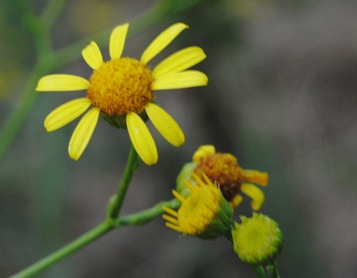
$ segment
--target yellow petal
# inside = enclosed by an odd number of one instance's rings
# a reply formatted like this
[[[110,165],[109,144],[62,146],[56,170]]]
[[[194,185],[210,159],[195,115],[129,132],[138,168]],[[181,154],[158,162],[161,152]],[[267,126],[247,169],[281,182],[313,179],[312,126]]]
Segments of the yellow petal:
[[[50,132],[60,128],[69,123],[78,117],[88,109],[92,102],[87,98],[80,98],[68,102],[60,106],[54,110],[47,116],[45,120],[44,125],[47,131]]]
[[[181,203],[182,205],[186,200],[181,194],[174,190],[172,190],[173,195],[177,198],[175,199],[178,199]]]
[[[194,153],[192,158],[193,162],[199,162],[208,156],[216,153],[215,147],[212,145],[201,145]]]
[[[174,119],[165,111],[157,105],[150,102],[145,108],[145,110],[149,118],[152,122],[155,127],[165,139],[173,145],[178,147],[184,143],[185,139],[184,133]]]
[[[158,159],[158,155],[155,143],[152,136],[149,131],[147,127],[141,118],[134,112],[127,113],[126,119],[127,127],[131,141],[135,149],[142,160],[148,165],[152,165],[156,163]]]
[[[164,211],[172,216],[173,216],[177,218],[178,216],[178,212],[170,208],[163,206],[162,208]]]
[[[51,75],[47,75],[41,78],[38,82],[36,89],[36,91],[67,91],[84,90],[89,88],[90,84],[87,80],[81,77],[73,75],[63,74],[55,74]]]
[[[121,57],[124,47],[126,37],[129,25],[129,23],[127,23],[122,25],[118,26],[112,31],[110,39],[109,51],[110,53],[111,59],[118,59]]]
[[[261,207],[265,199],[264,193],[256,186],[252,184],[247,183],[243,183],[241,186],[241,191],[247,195],[251,198],[252,198],[251,206],[253,210],[259,210]]]
[[[176,89],[194,87],[207,85],[208,81],[208,79],[206,75],[199,71],[191,70],[187,71],[185,71],[177,73],[166,75],[159,79],[154,81],[152,84],[152,90],[157,90]]]
[[[71,158],[75,160],[78,160],[87,146],[95,128],[99,117],[100,112],[100,108],[93,108],[87,112],[82,118],[76,127],[71,137],[69,144],[68,151]]]
[[[173,224],[178,225],[179,223],[177,219],[178,218],[175,218],[171,216],[165,214],[161,216],[163,217],[163,219],[167,220],[167,221],[172,223]]]
[[[170,74],[183,71],[195,65],[205,59],[206,55],[200,47],[192,46],[193,47],[188,47],[177,52],[171,55],[164,60],[156,66],[152,73],[154,79],[159,79],[166,74]]]
[[[181,233],[183,232],[181,228],[178,226],[167,222],[167,223],[164,224],[167,226],[167,227],[172,229],[176,231]]]
[[[141,62],[146,65],[146,64],[162,50],[175,39],[177,35],[181,33],[184,29],[188,28],[188,26],[182,23],[176,23],[169,27],[157,36],[146,49],[143,53],[141,57]]]
[[[239,195],[234,196],[233,200],[232,200],[229,202],[232,208],[234,208],[238,206],[243,200],[243,197],[242,196],[238,194]]]
[[[93,41],[91,41],[91,43],[82,50],[82,55],[84,59],[87,63],[92,69],[97,70],[103,62],[102,55],[100,50],[97,44]]]
[[[268,173],[266,172],[262,172],[255,170],[242,170],[241,174],[243,179],[250,182],[256,183],[262,186],[266,186],[268,183]]]

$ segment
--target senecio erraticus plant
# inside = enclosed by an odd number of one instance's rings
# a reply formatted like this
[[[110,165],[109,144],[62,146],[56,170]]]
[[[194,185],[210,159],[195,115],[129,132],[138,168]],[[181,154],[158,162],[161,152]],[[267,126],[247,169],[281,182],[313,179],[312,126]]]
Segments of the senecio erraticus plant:
[[[205,59],[206,55],[201,47],[189,46],[170,55],[152,68],[150,64],[151,60],[170,44],[182,31],[189,29],[186,24],[179,22],[173,24],[159,34],[144,50],[139,59],[124,56],[124,46],[131,24],[127,23],[119,25],[112,30],[109,39],[109,61],[103,61],[102,54],[96,41],[90,41],[83,49],[81,53],[85,61],[93,71],[89,78],[68,74],[46,74],[52,70],[71,60],[65,59],[64,52],[51,50],[47,42],[49,32],[54,23],[54,18],[33,18],[36,26],[44,26],[36,32],[39,39],[39,49],[46,53],[46,57],[52,57],[47,64],[40,59],[35,73],[38,77],[35,92],[61,92],[84,91],[83,96],[66,102],[55,109],[45,118],[44,125],[48,132],[54,131],[81,117],[69,141],[68,151],[71,159],[78,160],[85,150],[98,123],[100,117],[116,129],[127,131],[132,144],[122,178],[116,194],[109,198],[107,213],[100,224],[62,248],[12,276],[17,278],[34,276],[84,247],[112,230],[117,231],[124,226],[145,224],[152,219],[162,215],[168,227],[183,235],[195,237],[204,240],[214,240],[220,237],[225,237],[240,260],[251,265],[257,277],[279,277],[276,259],[282,248],[283,235],[277,222],[259,212],[265,197],[260,187],[268,185],[268,173],[259,171],[243,169],[233,154],[216,152],[214,145],[201,145],[194,153],[191,161],[186,163],[176,177],[176,187],[173,191],[174,199],[167,201],[163,201],[150,208],[131,215],[121,215],[121,209],[133,175],[137,170],[141,160],[148,166],[155,165],[158,161],[158,152],[153,138],[145,122],[151,121],[153,125],[168,142],[177,147],[181,146],[185,140],[184,133],[176,121],[159,105],[154,93],[158,90],[181,89],[208,85],[208,78],[205,73],[191,68]],[[186,9],[198,1],[184,1],[180,4],[169,1],[159,1],[151,13],[145,15],[146,24],[134,24],[138,30],[155,23],[157,16],[169,15],[176,5],[181,5],[181,11]],[[244,194],[251,199],[252,216],[241,216],[239,222],[234,221],[234,212],[243,200]],[[73,48],[67,48],[65,54],[79,49],[76,44]],[[50,1],[52,9],[60,9],[61,5],[54,5],[54,1]],[[162,5],[170,5],[165,10]]]

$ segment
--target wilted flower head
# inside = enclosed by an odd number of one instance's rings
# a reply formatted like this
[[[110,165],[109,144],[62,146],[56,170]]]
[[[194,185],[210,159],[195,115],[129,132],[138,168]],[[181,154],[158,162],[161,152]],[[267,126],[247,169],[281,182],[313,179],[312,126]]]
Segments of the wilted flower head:
[[[253,210],[259,210],[261,207],[265,199],[264,194],[253,182],[262,186],[266,186],[268,182],[268,175],[266,172],[262,172],[255,170],[250,170],[242,169],[239,165],[236,157],[228,153],[217,153],[213,145],[204,145],[199,147],[193,156],[193,162],[185,165],[179,175],[177,183],[180,190],[183,189],[179,179],[183,178],[187,179],[192,172],[200,177],[204,174],[213,182],[217,184],[222,192],[223,195],[232,207],[236,207],[242,202],[243,198],[241,192],[252,198],[251,206]]]

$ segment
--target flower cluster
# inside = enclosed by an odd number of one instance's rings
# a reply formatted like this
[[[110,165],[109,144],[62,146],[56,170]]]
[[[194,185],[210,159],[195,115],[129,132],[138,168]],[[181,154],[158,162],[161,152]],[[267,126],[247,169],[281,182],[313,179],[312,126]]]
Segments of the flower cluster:
[[[268,184],[268,173],[259,171],[242,169],[238,164],[236,157],[227,153],[217,153],[213,145],[205,145],[198,148],[193,157],[193,162],[185,164],[178,176],[176,190],[172,191],[181,204],[177,211],[167,207],[163,207],[164,213],[163,218],[167,221],[166,226],[185,235],[195,236],[204,239],[214,239],[220,236],[225,236],[232,242],[233,248],[241,260],[253,265],[267,265],[272,264],[282,248],[283,235],[275,221],[262,214],[253,213],[253,218],[241,217],[241,224],[233,222],[233,209],[241,203],[243,199],[240,193],[242,192],[252,198],[251,208],[256,211],[260,209],[264,201],[264,194],[254,183],[264,186]]]

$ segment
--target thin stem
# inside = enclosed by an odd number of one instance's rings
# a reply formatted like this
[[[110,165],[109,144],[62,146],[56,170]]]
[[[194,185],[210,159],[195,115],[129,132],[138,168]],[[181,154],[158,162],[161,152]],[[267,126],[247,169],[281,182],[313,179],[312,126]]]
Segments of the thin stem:
[[[165,201],[158,203],[151,208],[144,210],[140,212],[121,217],[117,220],[115,225],[118,226],[127,225],[134,226],[146,224],[150,221],[164,212],[162,208],[164,206],[174,209],[178,208],[180,206],[180,202],[176,199],[173,199],[169,201]]]
[[[275,259],[274,262],[271,264],[267,266],[267,270],[271,278],[279,278],[278,267]]]
[[[110,221],[105,221],[94,228],[62,248],[25,269],[10,277],[11,278],[26,278],[31,277],[37,274],[46,269],[57,262],[67,257],[95,240],[108,232],[113,229],[113,227]]]
[[[114,228],[118,228],[122,226],[120,223],[116,224],[114,222],[120,211],[123,202],[132,177],[135,171],[138,167],[139,160],[135,149],[131,147],[128,159],[122,179],[117,194],[114,199],[110,203],[110,214],[105,221],[86,233],[62,248],[18,273],[10,278],[17,278],[30,277],[46,269],[57,262],[67,257],[81,248],[87,245],[96,239],[102,236]]]
[[[258,278],[265,278],[267,277],[265,273],[264,268],[260,265],[251,265],[251,266],[253,269],[255,273]]]
[[[117,194],[111,198],[108,208],[108,216],[109,218],[114,220],[115,219],[119,216],[120,211],[128,189],[130,184],[130,182],[134,173],[137,169],[139,164],[139,159],[138,155],[133,146],[131,146],[129,156],[120,185],[119,186]]]
[[[153,219],[163,213],[162,206],[169,207],[173,209],[177,208],[180,204],[176,198],[171,200],[161,202],[146,210],[119,218],[115,222],[115,226],[111,220],[112,219],[108,219],[70,243],[46,257],[14,275],[9,278],[26,278],[31,277],[43,271],[61,260],[66,258],[72,254],[115,228],[118,229],[128,225],[133,226],[146,224]]]

